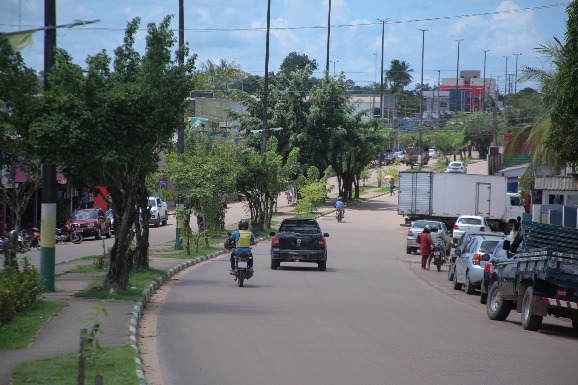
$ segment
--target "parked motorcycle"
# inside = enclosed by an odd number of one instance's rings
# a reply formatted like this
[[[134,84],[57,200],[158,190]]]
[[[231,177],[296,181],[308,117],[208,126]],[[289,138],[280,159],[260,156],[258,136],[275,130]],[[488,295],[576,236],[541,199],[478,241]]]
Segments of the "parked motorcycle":
[[[69,232],[65,227],[56,229],[55,239],[56,243],[62,243],[66,244],[68,240],[73,243],[78,244],[82,242],[83,238],[82,234],[79,230],[79,225],[75,224],[72,224]]]
[[[341,209],[336,209],[336,218],[338,222],[341,222],[342,220],[343,214],[343,210]]]
[[[16,246],[16,251],[22,253],[24,253],[30,250],[31,246],[32,240],[31,236],[23,229],[18,232]],[[9,232],[11,237],[15,232],[15,230],[13,230]],[[3,242],[9,242],[9,238],[5,238]]]
[[[445,254],[442,248],[438,246],[435,246],[433,252],[432,251],[433,261],[434,264],[437,268],[438,272],[440,272],[441,268],[445,261]]]
[[[245,279],[250,279],[253,275],[253,270],[248,268],[249,261],[253,258],[251,254],[244,252],[236,252],[235,249],[236,245],[234,239],[230,237],[232,233],[228,233],[229,237],[223,246],[228,250],[233,250],[231,255],[234,259],[234,264],[235,268],[233,272],[234,279],[237,283],[239,287],[243,287]]]

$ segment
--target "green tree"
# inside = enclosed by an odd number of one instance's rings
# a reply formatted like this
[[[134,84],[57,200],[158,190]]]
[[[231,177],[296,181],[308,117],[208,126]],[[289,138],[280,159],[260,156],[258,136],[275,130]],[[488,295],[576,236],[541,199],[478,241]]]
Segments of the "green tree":
[[[397,59],[393,59],[390,64],[390,68],[386,71],[385,76],[394,94],[398,94],[402,92],[406,86],[410,84],[413,79],[410,73],[414,71],[410,67],[409,63],[405,61],[401,61]]]
[[[290,52],[285,58],[282,62],[280,66],[280,74],[288,76],[293,72],[297,70],[306,71],[309,77],[318,69],[318,64],[315,59],[311,59],[305,54],[299,54],[296,52]]]
[[[464,141],[469,152],[470,157],[471,155],[471,147],[475,146],[479,153],[480,159],[485,159],[493,139],[493,114],[491,113],[479,112],[465,116],[463,120],[464,124]]]
[[[125,288],[132,268],[132,254],[129,250],[132,239],[131,229],[145,193],[147,176],[157,170],[161,152],[171,146],[175,128],[183,125],[182,115],[186,106],[185,99],[192,87],[191,78],[195,57],[189,57],[183,66],[178,64],[178,55],[188,56],[188,45],[172,54],[170,49],[178,44],[170,27],[170,17],[165,17],[158,26],[152,23],[147,26],[146,51],[143,57],[134,49],[135,37],[141,21],[138,17],[128,24],[123,45],[117,48],[113,60],[104,51],[87,59],[88,69],[85,77],[83,69],[72,63],[72,58],[63,51],[58,51],[50,78],[51,88],[46,97],[45,113],[34,123],[33,136],[35,145],[46,160],[56,164],[66,164],[68,175],[76,185],[91,187],[106,186],[119,222],[110,256],[109,270],[103,288]]]
[[[575,173],[578,166],[578,108],[576,104],[578,97],[578,1],[574,0],[567,8],[568,15],[566,37],[566,43],[562,49],[563,60],[560,66],[556,81],[559,87],[559,92],[553,107],[551,117],[552,122],[549,135],[545,147],[556,152],[559,166],[569,166]]]
[[[40,89],[35,71],[25,66],[24,61],[19,53],[13,50],[6,37],[0,34],[0,172],[0,202],[5,201],[10,208],[14,216],[12,227],[15,231],[10,237],[10,242],[4,245],[4,265],[18,268],[16,257],[16,248],[17,234],[20,229],[22,216],[26,210],[32,197],[41,183],[41,166],[34,148],[27,139],[28,131],[38,109]],[[23,173],[26,177],[23,181],[17,177],[19,173]]]

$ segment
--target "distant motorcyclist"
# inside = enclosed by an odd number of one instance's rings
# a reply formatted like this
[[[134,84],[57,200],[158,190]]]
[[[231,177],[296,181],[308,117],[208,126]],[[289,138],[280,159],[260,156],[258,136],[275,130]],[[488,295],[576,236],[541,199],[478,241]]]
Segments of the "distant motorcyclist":
[[[338,197],[338,199],[336,202],[334,207],[338,210],[340,209],[342,212],[342,218],[344,218],[345,212],[345,204],[342,199],[342,197]]]
[[[249,224],[246,219],[241,219],[238,225],[238,230],[232,231],[231,237],[234,241],[236,246],[234,251],[231,255],[230,259],[231,269],[230,274],[234,275],[235,269],[235,260],[234,256],[240,252],[244,252],[252,256],[251,246],[256,244],[254,236],[252,232],[248,230]],[[248,261],[248,267],[250,271],[253,271],[253,260],[251,257]]]
[[[445,258],[446,253],[445,242],[445,236],[439,232],[436,226],[429,226],[430,234],[431,239],[433,244],[433,248],[438,247],[443,251],[443,255]],[[429,259],[428,257],[427,268],[429,269],[433,258],[433,254],[430,254]]]

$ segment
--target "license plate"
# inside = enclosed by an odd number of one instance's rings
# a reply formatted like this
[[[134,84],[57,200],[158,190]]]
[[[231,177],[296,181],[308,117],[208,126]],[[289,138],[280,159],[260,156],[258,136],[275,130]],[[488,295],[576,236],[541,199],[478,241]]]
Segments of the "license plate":
[[[245,260],[239,260],[237,265],[239,269],[240,268],[247,268],[247,261]]]

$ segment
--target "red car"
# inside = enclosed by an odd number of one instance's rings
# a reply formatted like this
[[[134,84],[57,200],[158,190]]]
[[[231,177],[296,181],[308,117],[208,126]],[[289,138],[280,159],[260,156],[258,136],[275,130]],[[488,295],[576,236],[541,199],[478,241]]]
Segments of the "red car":
[[[70,219],[66,223],[65,227],[70,230],[72,224],[77,224],[80,232],[84,238],[93,236],[98,240],[104,235],[108,238],[110,238],[112,233],[110,219],[107,218],[103,210],[99,208],[90,208],[88,209],[78,209],[73,212]]]

